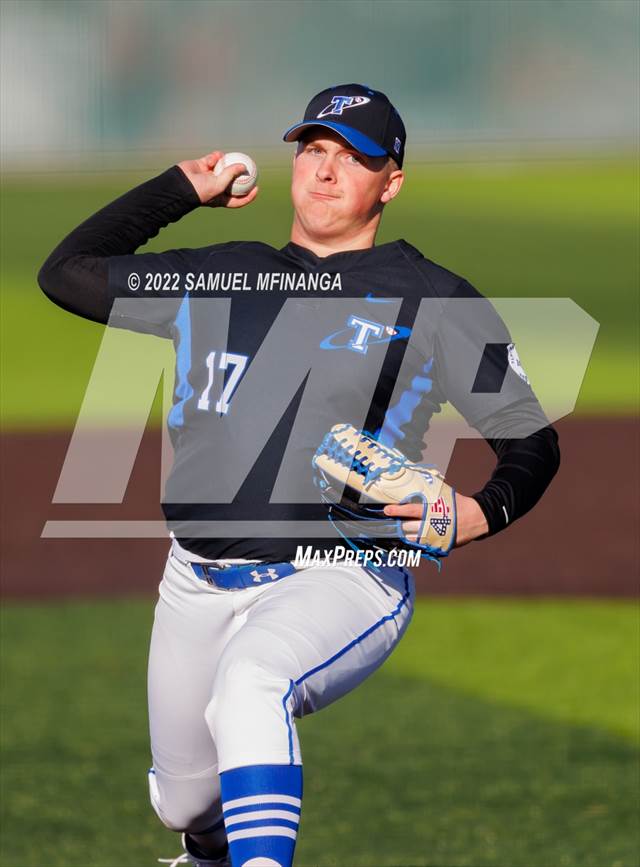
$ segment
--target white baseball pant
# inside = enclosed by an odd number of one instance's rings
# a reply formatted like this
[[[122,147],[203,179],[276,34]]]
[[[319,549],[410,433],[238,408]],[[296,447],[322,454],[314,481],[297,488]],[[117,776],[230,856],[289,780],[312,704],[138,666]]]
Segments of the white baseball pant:
[[[154,771],[149,778],[152,804],[166,827],[196,834],[219,824],[222,815],[218,774],[228,769],[257,764],[302,764],[294,718],[319,710],[354,689],[390,655],[411,620],[415,593],[413,577],[406,569],[386,567],[373,571],[352,565],[307,568],[273,583],[240,590],[222,590],[196,577],[190,565],[177,559],[175,547],[169,555],[160,590],[150,647],[148,689],[151,744]]]

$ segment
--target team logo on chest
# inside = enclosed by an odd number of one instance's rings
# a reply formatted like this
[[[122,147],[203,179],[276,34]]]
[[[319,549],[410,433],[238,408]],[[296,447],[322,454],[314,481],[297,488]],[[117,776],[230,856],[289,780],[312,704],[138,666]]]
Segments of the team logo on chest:
[[[347,318],[347,327],[336,332],[323,339],[319,348],[327,350],[346,349],[362,355],[366,354],[370,346],[387,343],[400,339],[406,339],[410,334],[410,329],[402,326],[391,326],[369,320],[353,314]]]
[[[336,96],[332,97],[330,104],[325,107],[317,116],[318,119],[331,115],[342,115],[346,109],[358,107],[366,104],[370,102],[370,98],[362,96]]]

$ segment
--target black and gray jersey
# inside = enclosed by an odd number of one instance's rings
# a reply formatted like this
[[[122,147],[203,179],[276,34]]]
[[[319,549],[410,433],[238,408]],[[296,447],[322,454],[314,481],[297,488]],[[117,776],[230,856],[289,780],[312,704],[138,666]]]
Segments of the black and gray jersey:
[[[62,307],[111,325],[172,340],[175,350],[175,386],[167,420],[175,457],[162,502],[169,527],[185,548],[210,559],[243,558],[276,561],[292,559],[298,545],[312,544],[327,549],[343,542],[338,538],[255,536],[251,527],[322,520],[327,515],[314,488],[311,460],[325,432],[337,423],[350,423],[418,461],[422,459],[432,419],[448,402],[489,441],[498,455],[506,439],[547,431],[543,438],[551,447],[557,441],[521,367],[510,334],[491,303],[465,279],[430,260],[404,240],[322,257],[292,242],[280,249],[258,242],[236,242],[142,254],[132,252],[163,225],[196,207],[194,192],[177,167],[106,207],[74,232],[52,255],[39,274],[42,287]],[[550,458],[535,484],[523,482],[522,502],[497,484],[476,497],[490,517],[490,532],[501,530],[503,497],[510,498],[511,521],[532,506],[556,470]],[[200,528],[209,522],[219,528],[226,521],[239,532],[204,536]],[[132,219],[126,229],[121,228],[127,212]],[[515,430],[525,422],[529,430]]]

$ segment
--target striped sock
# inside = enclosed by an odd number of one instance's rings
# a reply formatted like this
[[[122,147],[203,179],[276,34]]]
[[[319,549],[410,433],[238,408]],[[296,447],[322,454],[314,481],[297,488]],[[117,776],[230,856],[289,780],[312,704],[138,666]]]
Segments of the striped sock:
[[[301,808],[302,788],[302,767],[294,765],[255,765],[226,771],[220,774],[224,819],[233,867],[291,867],[293,859]]]

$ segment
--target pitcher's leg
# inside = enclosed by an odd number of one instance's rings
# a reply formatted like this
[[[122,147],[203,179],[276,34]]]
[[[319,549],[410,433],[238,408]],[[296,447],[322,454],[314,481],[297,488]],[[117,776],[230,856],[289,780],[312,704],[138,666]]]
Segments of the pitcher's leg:
[[[218,666],[206,717],[218,751],[224,813],[233,864],[242,865],[254,858],[271,858],[274,864],[290,867],[299,819],[301,791],[301,757],[293,718],[322,707],[353,689],[386,660],[409,623],[413,605],[413,578],[402,570],[381,569],[377,575],[356,567],[306,569],[275,584],[250,607],[246,622],[227,645]]]
[[[221,806],[217,751],[205,718],[205,709],[210,700],[218,660],[226,643],[237,627],[233,620],[233,610],[228,596],[200,584],[190,568],[170,557],[167,564],[156,609],[149,656],[148,684],[149,718],[153,767],[149,776],[150,795],[153,807],[165,825],[173,830],[189,832],[198,842],[214,848],[225,844]]]

